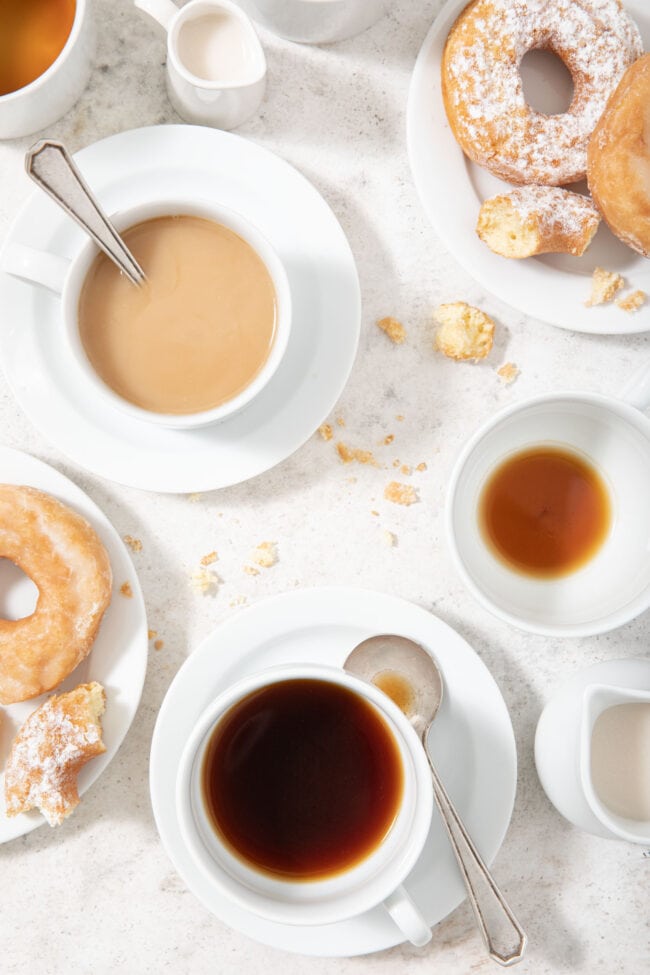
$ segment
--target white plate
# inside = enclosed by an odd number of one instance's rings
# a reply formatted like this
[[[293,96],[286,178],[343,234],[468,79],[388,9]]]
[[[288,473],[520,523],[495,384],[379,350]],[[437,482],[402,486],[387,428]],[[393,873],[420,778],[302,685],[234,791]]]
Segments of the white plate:
[[[438,769],[481,854],[491,863],[502,844],[510,820],[516,789],[516,749],[509,715],[496,683],[473,650],[453,629],[420,607],[386,594],[357,589],[327,588],[292,592],[261,601],[226,621],[193,652],[174,679],[160,710],[152,742],[150,781],[153,808],[161,839],[180,876],[205,906],[224,922],[260,942],[289,951],[315,956],[348,956],[381,950],[401,942],[402,936],[382,906],[335,926],[289,926],[266,921],[239,908],[213,889],[195,865],[181,838],[175,814],[175,781],[182,748],[198,716],[215,696],[240,678],[278,664],[297,662],[341,665],[355,644],[376,633],[398,633],[420,642],[434,654],[442,670],[445,686],[444,700],[431,732],[431,746]],[[439,818],[435,815],[425,850],[405,885],[433,926],[460,904],[466,895],[453,854]]]
[[[279,157],[241,137],[206,127],[167,125],[122,132],[97,143],[74,155],[80,169],[109,213],[163,195],[197,197],[219,202],[249,218],[268,239],[285,264],[290,283],[294,313],[293,328],[285,358],[269,385],[246,410],[216,425],[193,431],[165,430],[132,418],[89,396],[84,379],[75,373],[60,335],[59,299],[44,289],[0,273],[0,354],[7,380],[24,411],[45,437],[76,463],[105,478],[139,488],[167,492],[195,492],[233,485],[261,473],[285,459],[307,440],[333,408],[344,387],[355,358],[360,326],[360,293],[354,260],[342,229],[325,201],[304,177]],[[39,190],[25,203],[7,238],[72,258],[85,240],[80,229]]]
[[[590,278],[596,265],[623,274],[630,288],[641,288],[650,294],[650,262],[623,245],[603,224],[590,248],[582,258],[556,254],[521,260],[510,260],[494,254],[476,235],[475,228],[481,203],[491,196],[510,187],[467,159],[452,135],[443,105],[440,80],[441,61],[446,38],[455,20],[466,5],[467,0],[449,0],[435,20],[420,51],[412,77],[407,113],[407,143],[412,173],[422,204],[438,235],[461,265],[485,288],[500,299],[524,313],[560,327],[583,332],[626,334],[650,330],[650,307],[631,315],[612,305],[588,308],[583,305],[590,292]],[[548,88],[562,90],[564,83],[561,72],[536,52],[538,59],[527,72],[528,90],[548,98]],[[646,47],[650,45],[650,6],[646,0],[626,0],[625,7],[639,26]]]
[[[138,579],[124,544],[105,516],[80,488],[59,472],[28,454],[0,446],[0,482],[32,486],[51,494],[87,519],[107,549],[114,577],[112,601],[106,611],[90,654],[56,690],[68,690],[84,682],[99,681],[106,690],[107,704],[102,723],[106,752],[85,765],[79,776],[79,792],[82,796],[99,777],[114,757],[129,729],[138,707],[146,670],[148,647],[146,612]],[[29,613],[35,604],[37,590],[33,583],[11,564],[0,558],[0,617],[18,618]],[[13,738],[21,724],[49,695],[2,708],[0,727],[0,767],[4,767]],[[44,824],[44,819],[37,810],[7,819],[4,804],[4,773],[0,778],[0,843],[16,838]],[[127,581],[132,589],[132,598],[123,597],[118,590]]]

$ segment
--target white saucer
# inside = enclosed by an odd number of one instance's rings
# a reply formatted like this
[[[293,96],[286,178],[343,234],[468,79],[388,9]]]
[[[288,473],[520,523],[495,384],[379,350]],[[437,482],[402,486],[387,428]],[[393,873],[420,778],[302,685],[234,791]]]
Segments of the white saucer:
[[[444,45],[451,26],[467,4],[467,0],[449,0],[434,22],[421,48],[412,77],[407,112],[407,142],[412,173],[421,202],[438,235],[461,265],[487,290],[521,312],[560,327],[581,332],[627,334],[650,330],[650,308],[648,304],[635,314],[626,313],[614,305],[587,308],[583,305],[590,292],[590,278],[596,265],[623,274],[629,289],[642,289],[650,293],[650,262],[623,245],[603,224],[590,248],[582,258],[556,254],[521,260],[510,260],[494,254],[476,235],[475,228],[481,202],[495,194],[512,188],[467,159],[453,136],[447,120],[441,94],[440,69]],[[646,0],[625,0],[625,7],[639,26],[646,48],[650,47],[650,6]],[[530,90],[561,89],[561,74],[546,62],[539,75],[529,72]]]
[[[602,684],[638,690],[650,691],[650,659],[623,659],[597,663],[578,672],[562,685],[545,707],[538,722],[535,738],[535,760],[539,779],[548,798],[562,816],[577,827],[599,836],[611,839],[612,835],[595,817],[584,796],[579,775],[580,733],[584,692],[590,684]]]
[[[32,422],[51,443],[81,466],[105,478],[139,488],[165,492],[197,492],[235,484],[262,473],[286,458],[307,440],[333,408],[347,380],[355,358],[360,326],[360,293],[354,260],[344,233],[326,202],[306,179],[281,158],[240,137],[203,126],[164,125],[124,132],[96,143],[74,155],[79,167],[109,213],[163,195],[197,197],[219,202],[249,218],[268,239],[285,264],[291,286],[294,324],[286,356],[269,386],[241,413],[213,426],[193,431],[166,430],[135,420],[90,396],[83,377],[74,372],[60,339],[59,298],[43,289],[0,272],[0,355],[9,386]],[[79,228],[39,190],[20,211],[7,239],[72,257],[85,239]]]
[[[90,654],[57,690],[68,690],[84,682],[99,681],[106,689],[107,707],[102,719],[103,738],[107,751],[84,766],[79,776],[79,792],[82,796],[99,777],[114,757],[130,727],[139,703],[146,670],[148,650],[147,623],[143,598],[136,573],[122,540],[101,511],[80,488],[59,472],[28,454],[0,446],[1,482],[33,486],[51,494],[86,518],[97,532],[108,552],[114,576],[113,595]],[[0,617],[19,618],[29,612],[34,605],[37,591],[33,583],[10,563],[0,558]],[[49,695],[2,708],[0,727],[0,767],[4,767],[13,738],[21,724]],[[37,811],[7,819],[3,799],[0,803],[0,844],[25,834],[47,822]],[[129,582],[133,598],[126,598],[118,592],[123,582]],[[4,796],[4,774],[0,778],[0,796]]]
[[[174,679],[160,710],[152,742],[150,780],[153,809],[161,839],[179,874],[195,895],[223,922],[258,941],[287,951],[316,956],[348,956],[381,950],[401,942],[402,936],[382,906],[346,922],[324,926],[289,926],[263,920],[239,908],[213,889],[194,863],[181,838],[175,814],[175,781],[182,748],[198,716],[216,695],[240,678],[274,665],[296,662],[342,665],[350,650],[360,641],[376,633],[396,633],[412,638],[432,650],[442,670],[445,684],[443,703],[432,730],[431,747],[439,771],[482,855],[491,863],[499,850],[509,825],[516,789],[516,749],[509,715],[496,683],[474,651],[453,629],[420,607],[386,594],[358,589],[324,588],[291,592],[261,601],[226,621],[193,652]],[[433,927],[463,901],[466,892],[440,820],[435,816],[425,850],[405,885]]]

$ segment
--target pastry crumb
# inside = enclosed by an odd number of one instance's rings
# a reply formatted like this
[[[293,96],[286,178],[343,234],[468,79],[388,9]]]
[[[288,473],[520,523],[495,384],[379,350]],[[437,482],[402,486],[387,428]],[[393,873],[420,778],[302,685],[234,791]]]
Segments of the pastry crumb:
[[[416,470],[419,472],[423,472],[427,470],[427,466],[426,462],[421,462],[416,466]]]
[[[201,566],[208,566],[212,564],[217,561],[218,557],[216,550],[209,553],[201,557],[200,562]]]
[[[398,468],[400,466],[401,462],[398,458],[394,459],[392,465],[394,468]]]
[[[219,580],[217,575],[212,571],[204,567],[200,567],[193,571],[190,576],[190,583],[194,591],[202,595],[207,595],[215,592],[218,587]]]
[[[263,568],[269,568],[273,566],[278,562],[277,547],[277,543],[268,541],[260,543],[255,549],[252,555],[251,560],[254,564]]]
[[[389,445],[393,443],[394,439],[395,439],[393,434],[389,434],[384,438],[383,443],[385,445]]]
[[[161,639],[156,639],[154,643],[154,648],[156,651],[160,651],[164,646],[164,641]]]
[[[387,500],[399,505],[408,506],[413,504],[419,501],[417,489],[411,485],[402,484],[393,480],[387,486],[384,491],[384,498]]]
[[[230,600],[229,605],[232,608],[244,605],[247,601],[247,597],[243,594],[239,594]]]
[[[379,512],[373,509],[370,512],[371,515],[377,517],[379,516]]]
[[[331,425],[327,423],[323,423],[318,429],[318,431],[323,440],[328,441],[333,438],[333,431]]]
[[[148,639],[151,640],[157,636],[157,631],[153,629],[149,629],[148,632]]]
[[[485,358],[489,353],[493,345],[495,322],[481,310],[462,301],[440,304],[434,312],[434,319],[438,326],[434,344],[436,349],[448,357],[457,360],[479,360]]]
[[[593,273],[592,282],[592,289],[590,297],[585,302],[586,307],[591,307],[610,302],[624,285],[624,278],[619,274],[615,272],[610,272],[600,267],[596,267]]]
[[[344,463],[350,463],[354,461],[361,464],[366,465],[377,466],[377,463],[371,451],[355,448],[351,448],[341,441],[336,444],[336,449],[340,459]]]
[[[123,539],[126,545],[134,552],[138,552],[142,551],[143,546],[141,540],[128,534],[123,537]]]
[[[647,298],[647,293],[639,289],[632,292],[626,296],[620,298],[616,301],[616,305],[627,313],[634,313],[644,304]]]
[[[405,418],[404,415],[400,414],[395,415],[395,419],[399,422],[403,422]]]
[[[243,568],[244,573],[251,576],[255,576],[259,575],[259,569],[252,565],[246,564]]]
[[[336,424],[340,427],[344,427],[346,426],[344,418],[342,416],[338,416],[336,419]]]
[[[402,323],[393,317],[389,316],[376,322],[378,328],[383,331],[394,344],[401,344],[405,341],[407,333]]]
[[[412,472],[412,468],[408,465],[405,464],[400,467],[400,473],[405,476],[411,476]]]
[[[507,362],[497,369],[497,374],[506,386],[507,385],[511,384],[517,377],[520,373],[519,368],[513,362]]]
[[[391,531],[387,530],[382,530],[382,541],[386,547],[394,547],[396,543],[396,536]]]
[[[197,493],[192,493],[188,495],[188,500],[192,503],[196,503],[200,501],[202,497],[202,493],[201,493],[195,492]]]
[[[127,598],[133,598],[133,592],[130,583],[127,581],[122,584],[119,591],[123,597]]]

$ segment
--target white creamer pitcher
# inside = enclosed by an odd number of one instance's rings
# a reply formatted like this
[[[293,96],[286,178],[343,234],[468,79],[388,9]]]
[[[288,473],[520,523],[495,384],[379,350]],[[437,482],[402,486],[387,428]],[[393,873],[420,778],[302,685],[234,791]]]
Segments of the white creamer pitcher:
[[[226,129],[236,128],[256,112],[263,98],[266,84],[266,58],[253,24],[241,8],[229,0],[194,0],[179,9],[171,0],[135,0],[135,6],[149,14],[167,31],[167,89],[171,103],[180,116],[190,122]]]
[[[546,705],[538,723],[535,740],[535,760],[540,781],[549,799],[561,814],[579,828],[603,837],[623,840],[650,848],[650,819],[636,819],[618,814],[603,801],[594,781],[592,761],[594,741],[594,729],[599,718],[612,707],[630,704],[650,704],[650,659],[623,659],[595,664],[573,675]],[[650,768],[638,770],[641,775],[650,776]],[[628,757],[622,750],[620,760],[623,764]]]

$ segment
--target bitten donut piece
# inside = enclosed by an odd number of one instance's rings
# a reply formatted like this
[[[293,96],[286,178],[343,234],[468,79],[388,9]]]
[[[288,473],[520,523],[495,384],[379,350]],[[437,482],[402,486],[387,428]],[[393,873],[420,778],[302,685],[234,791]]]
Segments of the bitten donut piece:
[[[600,214],[590,198],[556,187],[540,186],[526,186],[484,201],[479,214],[476,233],[496,253],[507,258],[524,258],[550,252],[567,253],[579,256],[584,253],[594,237],[600,222]]]
[[[616,90],[609,100],[589,142],[588,153],[588,180],[590,191],[606,222],[615,235],[631,248],[646,257],[650,257],[650,54],[646,54],[628,69]]]
[[[37,807],[51,826],[59,825],[73,811],[80,801],[77,786],[77,776],[81,768],[92,758],[107,751],[103,742],[100,718],[105,709],[105,691],[98,682],[79,685],[73,690],[50,698],[26,719],[14,740],[5,770],[5,795],[7,815],[12,817]]]
[[[0,703],[9,704],[37,696],[58,686],[90,651],[103,615],[111,599],[112,575],[108,554],[93,528],[85,519],[51,496],[34,488],[5,484],[0,486],[0,558],[10,559],[33,580],[39,591],[36,608],[30,616],[17,620],[0,620]]]
[[[434,313],[434,319],[439,326],[435,338],[435,347],[447,357],[458,360],[477,360],[485,358],[492,348],[495,326],[493,320],[479,309],[464,302],[460,301],[439,305]]]
[[[441,79],[443,100],[453,134],[468,157],[513,184],[564,185],[583,178],[587,169],[587,142],[608,100],[628,66],[644,52],[639,30],[624,10],[621,0],[475,0],[464,9],[450,31],[443,54]],[[534,111],[526,101],[520,71],[521,58],[532,49],[547,49],[559,56],[573,76],[574,92],[570,107],[563,114],[549,115]]]

